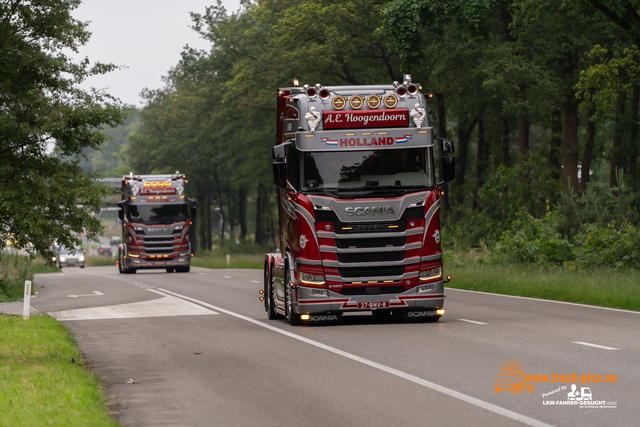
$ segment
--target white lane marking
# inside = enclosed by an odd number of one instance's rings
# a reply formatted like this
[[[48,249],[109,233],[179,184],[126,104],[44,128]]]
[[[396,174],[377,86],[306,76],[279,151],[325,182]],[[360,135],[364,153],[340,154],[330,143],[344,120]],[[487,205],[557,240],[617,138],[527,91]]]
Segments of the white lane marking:
[[[162,294],[161,298],[140,302],[108,306],[69,310],[47,313],[57,319],[62,321],[73,320],[89,320],[118,319],[160,317],[202,315],[217,315],[219,313],[178,298],[168,295]]]
[[[230,276],[223,276],[223,278],[229,279],[233,277]]]
[[[459,319],[457,320],[462,321],[475,324],[482,325],[486,325],[487,323],[476,321],[465,319]]]
[[[445,387],[390,367],[327,345],[278,328],[234,312],[212,305],[200,300],[189,297],[161,288],[161,291],[199,304],[225,314],[227,314],[289,337],[325,350],[404,379],[425,387],[471,404],[492,412],[525,424],[536,427],[552,427],[551,425],[473,397]]]
[[[449,290],[474,293],[480,294],[522,299],[539,301],[552,303],[570,305],[588,308],[600,309],[605,310],[621,312],[626,313],[636,314],[640,314],[640,311],[636,311],[621,309],[582,304],[560,301],[518,296],[484,292],[467,290],[447,287],[446,289]]]
[[[620,350],[617,348],[609,347],[595,344],[583,342],[572,342],[575,344],[593,347],[608,350]]]
[[[252,280],[249,282],[258,284],[262,283],[262,282],[254,280]]]
[[[161,292],[157,290],[151,289],[147,289],[148,291],[167,297],[175,299],[175,297],[163,292]],[[189,301],[184,300],[181,302],[188,304],[193,307],[198,309],[202,309],[202,307]],[[212,314],[220,314],[214,311],[213,310]]]
[[[197,273],[200,275],[206,275],[206,273]]]
[[[76,298],[80,297],[97,296],[103,296],[104,294],[98,291],[93,291],[93,293],[92,294],[74,295],[67,295],[67,297]]]

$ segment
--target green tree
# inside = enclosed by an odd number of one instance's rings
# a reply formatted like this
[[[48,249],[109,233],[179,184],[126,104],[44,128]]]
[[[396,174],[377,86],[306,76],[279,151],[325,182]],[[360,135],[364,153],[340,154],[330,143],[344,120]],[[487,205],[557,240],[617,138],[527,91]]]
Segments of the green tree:
[[[78,47],[88,41],[87,24],[73,19],[70,13],[81,4],[79,0],[60,1],[50,0],[35,1],[15,0],[0,2],[0,118],[0,242],[0,250],[9,240],[19,247],[27,247],[31,244],[36,252],[45,253],[54,240],[69,247],[80,243],[77,234],[84,232],[92,238],[101,230],[100,222],[90,214],[99,209],[101,196],[107,191],[95,184],[92,175],[87,173],[79,166],[82,150],[88,148],[99,149],[106,138],[100,125],[116,126],[123,123],[126,113],[120,102],[102,91],[81,89],[77,86],[90,75],[102,74],[114,69],[114,65],[97,63],[91,64],[87,58],[77,63],[71,60],[65,51],[78,51]]]

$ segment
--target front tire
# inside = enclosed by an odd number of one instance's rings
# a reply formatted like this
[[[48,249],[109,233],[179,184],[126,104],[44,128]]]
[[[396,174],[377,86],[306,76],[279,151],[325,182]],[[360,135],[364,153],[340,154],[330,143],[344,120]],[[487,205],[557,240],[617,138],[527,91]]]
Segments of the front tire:
[[[286,317],[289,322],[291,326],[297,326],[301,324],[301,320],[299,314],[294,313],[293,308],[292,299],[293,301],[293,289],[290,285],[290,279],[287,265],[286,267],[285,276],[285,305]]]
[[[269,320],[274,320],[280,318],[281,316],[277,314],[275,306],[275,294],[274,277],[275,269],[273,264],[269,267],[265,266],[264,278],[265,284],[265,306],[267,314]]]

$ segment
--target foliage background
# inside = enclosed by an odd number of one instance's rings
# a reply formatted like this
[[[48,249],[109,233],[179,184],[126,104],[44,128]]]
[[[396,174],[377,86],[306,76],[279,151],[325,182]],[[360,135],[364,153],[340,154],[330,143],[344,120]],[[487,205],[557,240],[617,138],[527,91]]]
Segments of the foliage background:
[[[456,180],[444,186],[441,209],[444,249],[461,251],[486,247],[489,251],[483,262],[521,262],[564,266],[568,268],[638,268],[636,248],[640,178],[637,173],[640,90],[638,61],[639,5],[626,0],[503,0],[287,1],[244,1],[242,10],[229,14],[219,3],[192,15],[195,30],[211,44],[208,50],[184,49],[181,61],[166,74],[164,89],[144,91],[146,105],[122,128],[105,130],[115,138],[106,152],[90,154],[90,168],[114,177],[129,169],[136,173],[183,172],[190,178],[190,194],[199,200],[198,236],[199,248],[213,252],[276,247],[276,208],[270,166],[276,124],[275,97],[278,88],[290,86],[294,78],[310,85],[389,84],[409,71],[432,97],[430,116],[438,135],[456,140]]]

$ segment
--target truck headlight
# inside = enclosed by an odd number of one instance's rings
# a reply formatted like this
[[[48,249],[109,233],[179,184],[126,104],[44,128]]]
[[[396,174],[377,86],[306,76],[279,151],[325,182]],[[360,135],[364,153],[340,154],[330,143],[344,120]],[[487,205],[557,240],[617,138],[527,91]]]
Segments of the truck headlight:
[[[323,275],[319,275],[301,272],[300,273],[300,279],[301,283],[316,285],[321,285],[325,284],[325,279]]]
[[[439,268],[423,271],[421,272],[419,276],[420,280],[428,280],[440,277],[442,276],[442,267],[437,267]]]
[[[62,256],[59,258],[61,262],[62,260],[63,262],[66,261],[66,258]]]
[[[84,261],[85,257],[83,256],[79,256],[79,261]]]

